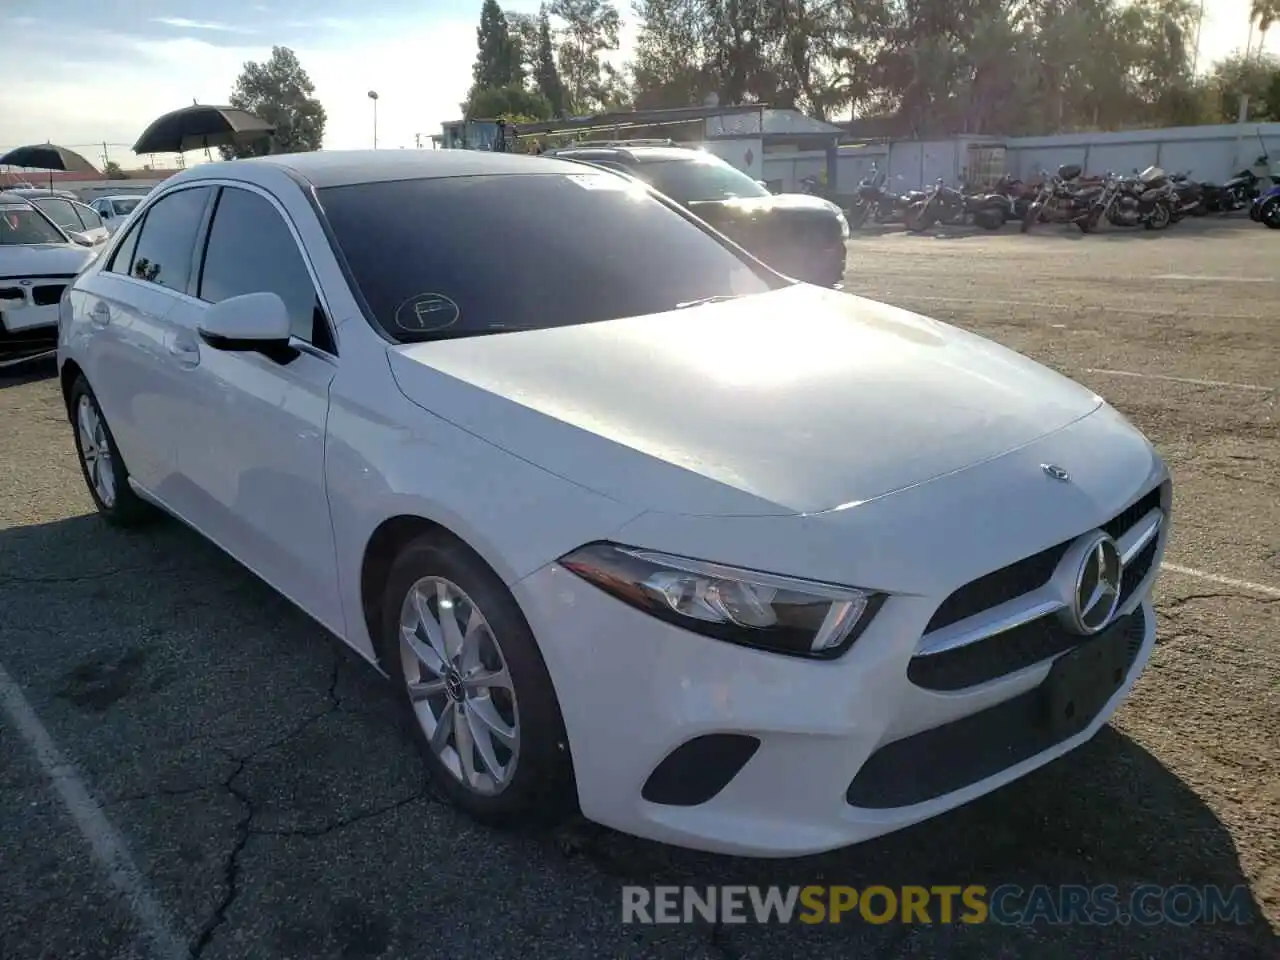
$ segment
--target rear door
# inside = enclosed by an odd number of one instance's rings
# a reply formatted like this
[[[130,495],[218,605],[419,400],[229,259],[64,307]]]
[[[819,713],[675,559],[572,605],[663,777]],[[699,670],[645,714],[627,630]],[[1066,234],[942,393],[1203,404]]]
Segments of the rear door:
[[[183,382],[170,347],[173,340],[167,318],[175,305],[191,299],[188,290],[193,280],[196,257],[195,240],[200,230],[215,188],[194,185],[164,194],[133,222],[103,268],[79,282],[71,305],[89,342],[77,345],[76,356],[84,358],[87,375],[133,479],[168,502],[182,494],[176,471],[177,437],[188,400],[181,391]]]

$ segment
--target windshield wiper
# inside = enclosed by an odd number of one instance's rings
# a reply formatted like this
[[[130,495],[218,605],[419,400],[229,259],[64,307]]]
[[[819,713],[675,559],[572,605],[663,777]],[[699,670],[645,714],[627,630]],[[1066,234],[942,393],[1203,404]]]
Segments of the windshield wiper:
[[[733,300],[738,298],[742,295],[714,295],[693,300],[677,303],[674,309],[681,309],[708,304]]]

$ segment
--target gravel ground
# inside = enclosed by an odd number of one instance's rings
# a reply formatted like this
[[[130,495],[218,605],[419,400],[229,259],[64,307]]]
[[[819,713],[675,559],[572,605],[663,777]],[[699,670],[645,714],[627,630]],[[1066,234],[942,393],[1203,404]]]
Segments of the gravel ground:
[[[1166,957],[1275,958],[1280,927],[1280,303],[1275,235],[1250,223],[1182,223],[1166,234],[1041,232],[861,237],[851,243],[850,289],[984,333],[1086,383],[1123,410],[1156,441],[1176,474],[1176,528],[1157,593],[1161,640],[1146,673],[1110,728],[1074,754],[949,816],[847,851],[789,862],[739,860],[682,852],[577,823],[550,835],[495,834],[456,815],[435,798],[373,672],[241,568],[172,522],[142,536],[114,533],[91,516],[55,384],[44,370],[0,382],[0,680],[16,682],[127,848],[168,921],[195,953],[206,958],[632,957],[661,958],[914,957]],[[1243,925],[1056,925],[622,926],[620,886],[675,882],[905,884],[1186,884],[1248,887],[1249,916]],[[118,897],[28,744],[0,713],[0,957],[11,960],[146,957],[138,913]]]

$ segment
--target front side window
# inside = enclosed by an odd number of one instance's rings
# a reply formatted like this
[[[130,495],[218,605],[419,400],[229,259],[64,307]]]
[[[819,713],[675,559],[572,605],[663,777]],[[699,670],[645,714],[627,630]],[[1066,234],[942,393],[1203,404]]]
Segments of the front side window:
[[[199,298],[214,304],[231,297],[258,292],[272,292],[280,296],[288,309],[292,335],[324,347],[328,328],[317,331],[316,327],[325,323],[313,281],[294,237],[278,210],[265,198],[250,191],[228,187],[223,189],[214,211],[199,286]]]
[[[714,155],[696,153],[688,159],[665,159],[641,162],[634,171],[636,175],[679,203],[686,204],[694,202],[763,197],[771,196],[768,191],[753,179]]]
[[[207,186],[178,190],[163,197],[149,207],[142,222],[129,273],[134,278],[154,283],[179,292],[187,292],[195,242],[212,189]],[[114,264],[118,268],[121,262],[117,259]]]
[[[67,237],[56,227],[52,221],[33,206],[25,203],[0,203],[0,245],[63,244],[67,243]]]
[[[103,227],[103,223],[101,218],[96,211],[87,206],[80,204],[73,204],[73,209],[78,214],[85,230],[92,230]]]
[[[695,300],[760,293],[787,282],[736,254],[712,235],[653,196],[646,188],[615,175],[584,168],[582,172],[479,176],[392,181],[319,189],[318,197],[355,282],[375,321],[394,339],[403,342],[547,328],[664,312]]]

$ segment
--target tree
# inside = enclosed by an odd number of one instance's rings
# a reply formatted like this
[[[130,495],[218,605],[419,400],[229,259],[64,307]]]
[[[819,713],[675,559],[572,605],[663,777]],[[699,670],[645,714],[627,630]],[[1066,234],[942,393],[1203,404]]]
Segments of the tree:
[[[1215,64],[1207,80],[1214,112],[1213,122],[1232,123],[1237,120],[1241,96],[1249,97],[1248,120],[1259,122],[1280,121],[1280,56],[1255,54],[1233,55]]]
[[[127,179],[127,176],[117,162],[113,161],[108,161],[105,165],[103,171],[106,178],[110,180],[118,180]]]
[[[303,152],[319,150],[322,145],[327,113],[314,95],[314,85],[291,49],[275,45],[268,60],[264,63],[246,62],[230,96],[230,105],[254,114],[275,127],[274,142],[276,149],[282,152]],[[224,159],[249,156],[256,152],[250,144],[219,148]]]
[[[468,100],[463,106],[464,119],[520,118],[524,120],[545,120],[551,118],[551,105],[541,93],[518,85],[495,88],[473,88]]]
[[[554,41],[547,7],[544,3],[540,8],[537,20],[536,47],[531,73],[537,90],[547,101],[553,116],[563,116],[566,111],[566,95],[555,57]]]
[[[506,16],[499,6],[497,0],[484,0],[481,10],[480,23],[476,30],[478,53],[472,72],[474,89],[500,88],[523,85],[520,44],[512,34]]]
[[[603,52],[618,50],[621,19],[617,9],[607,0],[553,0],[548,11],[564,22],[558,53],[558,66],[569,109],[585,111],[602,107],[611,99],[600,56]]]
[[[527,85],[536,74],[538,37],[538,15],[509,10],[504,12],[510,35],[516,46],[517,58],[520,65],[521,76]]]

